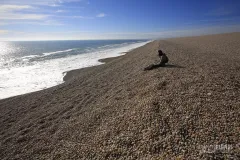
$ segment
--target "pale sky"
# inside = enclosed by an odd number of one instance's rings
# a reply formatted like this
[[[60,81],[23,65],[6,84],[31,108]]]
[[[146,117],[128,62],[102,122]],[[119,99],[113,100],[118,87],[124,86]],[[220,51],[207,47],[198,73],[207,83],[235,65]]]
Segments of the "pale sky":
[[[240,1],[236,0],[203,0],[195,1],[185,0],[181,1],[177,0],[153,0],[151,1],[127,0],[42,0],[0,0],[0,40],[71,40],[94,39],[154,39],[171,37],[188,36],[232,32],[240,32]]]

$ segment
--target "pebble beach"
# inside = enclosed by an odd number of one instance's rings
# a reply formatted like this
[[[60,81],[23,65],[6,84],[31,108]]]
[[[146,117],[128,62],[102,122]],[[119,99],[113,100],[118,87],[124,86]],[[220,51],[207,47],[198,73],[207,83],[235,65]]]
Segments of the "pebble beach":
[[[110,159],[221,159],[240,159],[240,51],[240,32],[223,34],[194,37],[173,38],[153,41],[126,54],[118,57],[100,60],[106,64],[68,72],[64,78],[65,83],[40,91],[0,100],[0,159],[4,160],[11,159]],[[144,72],[145,67],[159,61],[157,53],[159,48],[170,58],[167,66]]]

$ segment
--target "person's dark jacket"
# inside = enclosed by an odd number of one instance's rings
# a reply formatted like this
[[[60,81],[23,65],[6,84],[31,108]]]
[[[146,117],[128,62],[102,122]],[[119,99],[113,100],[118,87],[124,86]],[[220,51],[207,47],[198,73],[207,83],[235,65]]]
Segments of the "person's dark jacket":
[[[161,61],[160,64],[163,64],[168,63],[168,58],[164,52],[161,57]]]

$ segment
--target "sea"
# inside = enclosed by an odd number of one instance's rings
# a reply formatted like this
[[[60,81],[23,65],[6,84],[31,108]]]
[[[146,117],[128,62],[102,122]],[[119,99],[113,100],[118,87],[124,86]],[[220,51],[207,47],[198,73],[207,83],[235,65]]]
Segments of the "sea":
[[[1,99],[32,92],[42,90],[63,83],[63,78],[66,72],[71,70],[104,64],[98,61],[100,59],[119,56],[126,52],[144,45],[150,42],[149,40],[80,40],[76,41],[34,41],[4,42],[0,42],[0,99]]]

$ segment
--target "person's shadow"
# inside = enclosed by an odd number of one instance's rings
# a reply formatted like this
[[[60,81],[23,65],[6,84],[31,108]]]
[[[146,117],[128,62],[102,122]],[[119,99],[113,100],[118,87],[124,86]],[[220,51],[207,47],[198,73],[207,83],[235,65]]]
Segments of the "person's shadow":
[[[177,65],[171,64],[163,64],[165,65],[161,64],[154,64],[150,65],[144,68],[144,71],[149,70],[151,70],[156,69],[161,67],[162,68],[185,68],[185,67]]]
[[[167,64],[163,67],[168,68],[185,68],[185,67],[178,65],[171,64]]]

